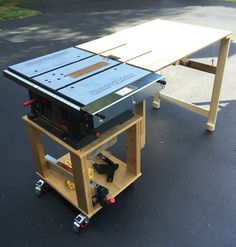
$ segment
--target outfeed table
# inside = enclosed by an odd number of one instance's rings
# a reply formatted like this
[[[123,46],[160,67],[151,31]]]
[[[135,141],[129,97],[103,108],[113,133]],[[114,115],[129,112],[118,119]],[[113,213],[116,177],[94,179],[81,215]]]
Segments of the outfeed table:
[[[106,57],[112,57],[120,61],[143,68],[156,72],[172,64],[185,66],[190,68],[209,73],[214,74],[214,82],[210,105],[210,109],[208,110],[194,104],[171,97],[163,93],[158,93],[154,96],[153,105],[156,109],[160,107],[160,99],[163,99],[208,118],[206,126],[207,130],[214,131],[216,122],[220,94],[225,65],[230,44],[231,32],[227,31],[203,27],[157,19],[152,21],[130,28],[118,32],[77,46],[88,51],[96,53]],[[192,54],[220,40],[220,45],[217,66],[213,66],[189,60],[188,57]]]

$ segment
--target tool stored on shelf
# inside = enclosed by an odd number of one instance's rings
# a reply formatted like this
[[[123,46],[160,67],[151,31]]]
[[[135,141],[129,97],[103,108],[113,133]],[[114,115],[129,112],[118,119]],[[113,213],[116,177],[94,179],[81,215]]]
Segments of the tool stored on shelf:
[[[115,171],[119,168],[119,164],[115,163],[107,157],[101,153],[97,155],[104,161],[108,164],[100,164],[94,163],[93,165],[96,171],[100,174],[106,174],[107,176],[107,182],[113,182],[114,175]]]
[[[109,193],[109,190],[105,187],[96,183],[95,181],[91,181],[90,184],[91,187],[94,193],[93,197],[92,198],[92,202],[93,206],[95,206],[99,203],[102,206],[110,205],[115,203],[115,198],[112,198],[114,197],[108,199],[107,197]]]

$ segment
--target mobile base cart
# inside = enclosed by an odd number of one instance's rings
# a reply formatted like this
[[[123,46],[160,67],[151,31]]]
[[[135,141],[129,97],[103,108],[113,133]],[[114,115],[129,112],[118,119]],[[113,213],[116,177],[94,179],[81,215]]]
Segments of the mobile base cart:
[[[75,232],[87,226],[90,218],[106,204],[114,203],[114,198],[127,187],[134,182],[137,178],[141,176],[140,167],[140,163],[141,149],[144,145],[145,126],[144,117],[144,101],[136,106],[136,113],[140,113],[140,115],[137,114],[124,123],[114,126],[105,132],[97,139],[88,145],[78,150],[75,149],[48,131],[38,125],[25,116],[22,118],[26,125],[30,144],[36,165],[36,172],[41,179],[35,184],[35,192],[38,196],[45,191],[49,185],[80,211],[80,214],[74,219],[73,228]],[[120,166],[115,173],[113,182],[107,182],[106,176],[95,171],[91,180],[90,172],[95,162],[100,162],[98,155],[90,158],[92,153],[100,149],[115,138],[121,133],[125,133],[126,157],[126,164],[105,150],[101,151],[102,155]],[[48,155],[45,155],[43,144],[40,137],[41,134],[44,134],[57,143],[66,149],[69,152],[57,160]],[[107,199],[104,204],[100,203],[94,204],[94,190],[91,188],[94,183],[108,190]],[[72,171],[62,168],[61,164],[65,164],[70,160]]]

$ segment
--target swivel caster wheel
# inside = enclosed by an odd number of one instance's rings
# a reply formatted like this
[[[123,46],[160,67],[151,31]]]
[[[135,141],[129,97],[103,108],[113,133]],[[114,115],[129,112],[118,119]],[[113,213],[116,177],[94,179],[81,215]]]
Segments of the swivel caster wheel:
[[[48,184],[47,184],[42,180],[41,179],[36,182],[34,191],[35,195],[39,197],[40,196],[45,192],[47,191],[49,187]]]
[[[83,215],[84,214],[80,214],[74,219],[73,226],[73,230],[75,233],[79,233],[82,229],[86,228],[89,222],[89,218],[88,217]]]

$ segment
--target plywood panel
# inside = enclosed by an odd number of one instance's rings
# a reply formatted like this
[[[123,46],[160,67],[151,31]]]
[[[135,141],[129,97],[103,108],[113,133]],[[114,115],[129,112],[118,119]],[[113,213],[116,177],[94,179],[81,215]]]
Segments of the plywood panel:
[[[112,55],[118,57],[120,61],[124,62],[131,60],[129,63],[137,66],[156,71],[169,65],[180,59],[189,55],[223,38],[231,34],[231,32],[210,28],[174,22],[158,19],[139,25],[90,42],[88,42],[78,46],[80,48],[84,49],[107,56]],[[116,48],[119,44],[120,48]]]

